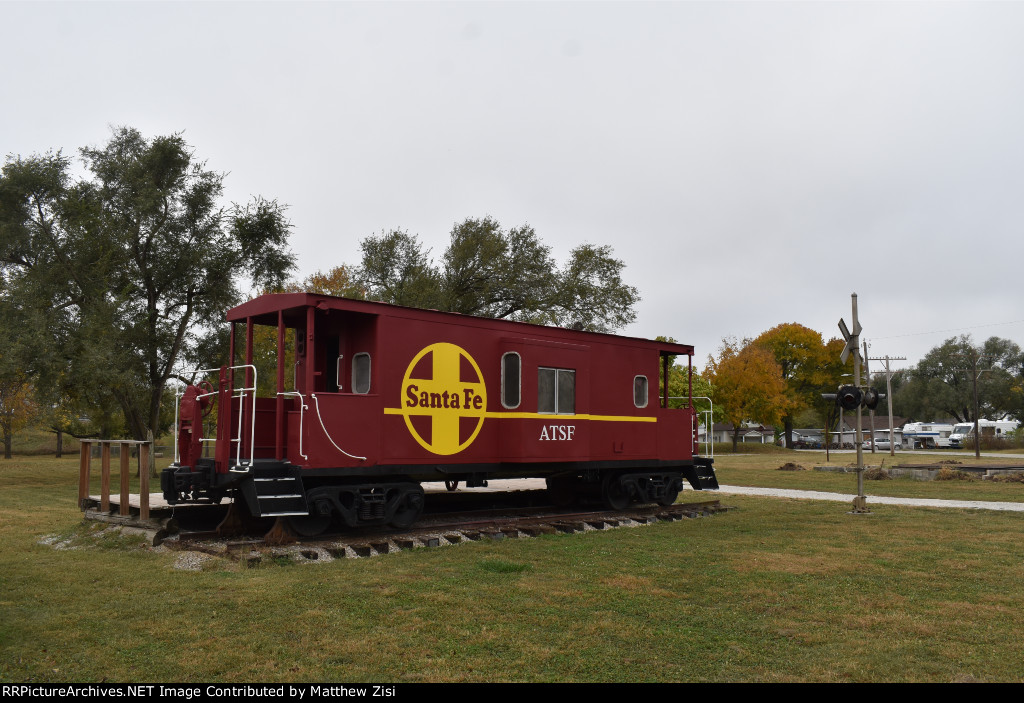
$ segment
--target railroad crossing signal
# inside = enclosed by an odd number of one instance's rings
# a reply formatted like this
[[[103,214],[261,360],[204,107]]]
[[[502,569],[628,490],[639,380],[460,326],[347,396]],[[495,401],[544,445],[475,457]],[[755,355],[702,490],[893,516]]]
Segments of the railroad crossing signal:
[[[855,355],[859,355],[859,336],[862,328],[855,316],[854,319],[854,329],[852,335],[850,332],[844,320],[841,318],[839,322],[839,328],[844,338],[846,345],[840,356],[841,363],[845,364],[852,350]]]
[[[852,385],[847,385],[839,388],[837,393],[821,394],[823,399],[831,401],[845,410],[854,410],[860,407],[875,409],[879,401],[887,396],[872,388],[868,388],[863,391]]]
[[[840,388],[837,399],[838,404],[845,410],[854,410],[861,404],[862,396],[860,389],[855,386],[848,385]]]
[[[862,398],[862,405],[870,410],[874,410],[877,407],[879,400],[885,397],[885,395],[880,393],[871,386],[864,391]]]
[[[852,351],[854,359],[854,385],[841,388],[837,402],[844,408],[857,408],[856,435],[857,468],[858,482],[858,495],[854,498],[852,513],[857,514],[865,514],[870,512],[866,505],[866,497],[863,491],[863,473],[864,469],[862,449],[862,440],[863,434],[860,408],[863,400],[859,387],[861,383],[861,356],[859,348],[859,336],[862,329],[858,319],[857,294],[851,294],[853,330],[852,335],[841,317],[839,324],[839,328],[846,342],[845,346],[840,356],[841,363],[845,364]]]

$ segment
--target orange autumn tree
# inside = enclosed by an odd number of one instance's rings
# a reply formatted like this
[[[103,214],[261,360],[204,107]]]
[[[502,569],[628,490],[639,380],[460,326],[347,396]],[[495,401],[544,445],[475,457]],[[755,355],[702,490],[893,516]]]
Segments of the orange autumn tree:
[[[305,292],[343,297],[355,299],[365,299],[365,288],[357,282],[352,270],[344,265],[339,265],[324,272],[319,270],[309,276],[300,283],[290,282],[284,286],[284,292]]]
[[[794,416],[811,407],[823,407],[820,393],[834,393],[840,382],[844,368],[839,359],[844,343],[837,338],[825,343],[820,333],[797,323],[786,323],[774,327],[752,340],[751,344],[769,352],[778,365],[780,378],[784,384],[788,404],[782,416],[786,446],[793,447]]]
[[[737,451],[742,422],[751,421],[766,425],[775,425],[791,408],[779,365],[769,351],[746,340],[740,345],[734,340],[724,339],[717,359],[709,355],[706,374],[711,382],[716,415],[733,425],[733,452]]]

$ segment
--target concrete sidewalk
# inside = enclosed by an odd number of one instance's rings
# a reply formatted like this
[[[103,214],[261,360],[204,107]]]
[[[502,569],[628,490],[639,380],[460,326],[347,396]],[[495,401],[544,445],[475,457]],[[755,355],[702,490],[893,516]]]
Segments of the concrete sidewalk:
[[[1024,512],[1024,503],[985,501],[953,500],[876,496],[867,494],[867,504],[906,505],[924,507],[957,508],[979,509]],[[722,494],[755,495],[852,503],[855,495],[820,491],[732,486],[722,485],[718,492]]]
[[[869,494],[867,498],[868,505],[875,504],[907,505],[912,506],[981,509],[1024,512],[1024,503],[983,501],[968,501],[874,496]],[[703,495],[709,500],[714,500],[714,496],[723,494],[754,495],[852,503],[855,495],[820,491],[730,486],[722,485],[718,491],[708,491]],[[543,479],[491,480],[487,488],[466,488],[460,484],[458,491],[463,492],[511,491],[524,490],[542,490],[546,487]],[[694,491],[687,485],[680,495],[683,502],[702,496],[700,492]],[[423,483],[424,488],[428,493],[445,491],[444,483]]]

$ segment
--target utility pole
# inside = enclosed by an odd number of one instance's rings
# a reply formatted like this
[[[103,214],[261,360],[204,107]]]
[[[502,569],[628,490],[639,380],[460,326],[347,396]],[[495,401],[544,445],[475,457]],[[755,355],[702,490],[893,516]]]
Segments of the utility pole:
[[[846,345],[840,357],[841,363],[845,364],[850,354],[854,355],[854,381],[858,403],[857,408],[856,436],[857,476],[858,495],[854,498],[852,513],[857,514],[864,514],[872,512],[867,508],[863,487],[863,474],[864,470],[862,440],[863,431],[862,424],[862,409],[859,403],[861,382],[861,360],[859,336],[862,329],[858,320],[857,293],[852,293],[852,334],[844,322],[841,318],[838,326],[846,341]]]
[[[868,344],[866,340],[862,342],[863,349],[864,367],[865,374],[864,385],[871,386],[871,376],[869,368]],[[872,455],[876,453],[874,432],[875,432],[874,410],[872,407],[869,411],[869,421],[871,437],[870,438],[870,446]]]
[[[886,396],[888,404],[889,426],[890,452],[891,456],[895,457],[893,419],[892,404],[891,377],[893,372],[890,368],[890,361],[906,360],[906,357],[890,357],[887,355],[884,357],[879,357],[868,359],[874,361],[884,361],[885,365],[886,381]]]
[[[990,368],[978,370],[978,362],[982,359],[992,359],[991,355],[979,354],[975,348],[969,360],[971,364],[971,368],[954,368],[953,371],[960,372],[965,372],[970,371],[973,384],[974,416],[974,438],[976,458],[980,458],[979,397],[978,399],[978,381],[981,373],[992,370]]]

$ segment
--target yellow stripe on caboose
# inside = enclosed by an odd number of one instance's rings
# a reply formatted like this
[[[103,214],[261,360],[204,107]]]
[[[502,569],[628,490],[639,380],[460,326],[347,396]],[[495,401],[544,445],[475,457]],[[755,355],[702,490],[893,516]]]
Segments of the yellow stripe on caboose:
[[[509,412],[487,411],[478,416],[483,418],[502,419],[534,419],[557,420],[588,420],[602,422],[642,422],[657,423],[657,417],[639,416],[625,416],[582,414],[562,414],[527,412]],[[409,411],[404,408],[384,408],[384,413],[388,415],[400,415],[404,416],[422,414],[423,412]]]
[[[487,412],[487,391],[482,371],[470,354],[463,348],[447,342],[439,342],[424,347],[412,358],[403,377],[400,406],[383,409],[386,415],[397,415],[403,418],[409,432],[420,446],[432,453],[440,455],[457,454],[472,444],[481,431],[485,419],[538,419],[549,421],[640,422],[657,423],[657,417],[610,415],[578,414],[567,415],[533,412]],[[429,417],[430,431],[429,440],[421,435],[413,421],[414,417]],[[476,422],[469,437],[463,439],[461,423],[462,419],[470,419]],[[430,363],[419,369],[421,360],[430,355]]]

